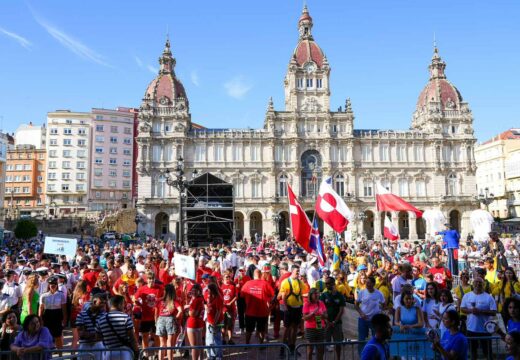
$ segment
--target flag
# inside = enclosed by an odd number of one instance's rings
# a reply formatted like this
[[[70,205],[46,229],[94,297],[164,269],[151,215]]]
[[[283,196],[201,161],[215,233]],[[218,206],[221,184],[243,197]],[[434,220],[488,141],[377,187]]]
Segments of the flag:
[[[328,177],[322,181],[320,187],[316,205],[316,211],[319,217],[337,232],[340,233],[344,231],[352,217],[352,213],[342,198],[336,193],[332,187],[332,178]]]
[[[384,226],[384,236],[386,239],[393,240],[397,240],[399,237],[399,235],[397,227],[392,222],[389,217],[385,215]]]
[[[325,264],[326,259],[323,247],[323,243],[319,233],[318,217],[314,217],[311,233],[310,238],[310,248],[316,253],[320,265],[322,268]]]
[[[293,192],[291,186],[287,184],[288,191],[289,209],[290,216],[291,220],[291,229],[294,237],[297,243],[304,248],[304,250],[311,254],[312,250],[310,247],[311,223],[308,218]]]
[[[391,193],[385,188],[379,184],[377,184],[376,205],[378,211],[411,211],[415,213],[418,219],[422,217],[422,212],[401,198]]]
[[[332,271],[336,270],[340,270],[341,255],[339,246],[338,241],[338,239],[336,238],[333,255],[332,270]]]

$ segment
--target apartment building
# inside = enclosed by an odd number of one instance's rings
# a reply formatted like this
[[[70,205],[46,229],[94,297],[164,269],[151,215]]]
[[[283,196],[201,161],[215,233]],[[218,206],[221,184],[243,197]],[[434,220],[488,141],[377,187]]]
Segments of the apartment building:
[[[14,136],[14,145],[31,145],[38,149],[44,149],[46,144],[46,125],[34,125],[31,121],[27,124],[21,124],[17,129]]]
[[[83,216],[88,208],[88,195],[89,174],[91,130],[91,114],[83,112],[72,112],[68,110],[59,110],[47,113],[47,132],[46,136],[47,156],[46,201],[48,205],[48,214],[56,217],[69,216]]]
[[[516,177],[515,173],[514,158],[510,160],[511,155],[520,150],[520,129],[510,129],[499,134],[479,145],[475,149],[475,158],[477,166],[476,176],[477,182],[477,193],[485,195],[487,190],[488,195],[493,194],[495,200],[488,205],[489,210],[494,217],[507,218],[513,216],[510,212],[511,204],[515,201],[508,192],[508,178],[506,172],[510,173],[511,178]],[[513,187],[514,182],[510,182],[509,187]],[[509,167],[509,171],[505,171],[507,167]]]
[[[136,113],[135,109],[120,107],[114,110],[108,109],[92,109],[91,145],[90,149],[91,163],[88,198],[89,206],[89,211],[112,211],[133,206],[133,192],[134,152],[134,137]]]
[[[45,198],[45,180],[46,158],[46,150],[39,148],[33,145],[16,145],[14,148],[7,151],[6,173],[5,180],[6,185],[5,190],[4,212],[7,219],[16,219],[23,216],[38,217],[42,217],[46,215]]]
[[[0,209],[3,209],[4,205],[5,189],[6,161],[8,149],[12,146],[13,142],[12,138],[10,135],[0,132]],[[3,229],[4,227],[5,212],[3,210],[0,214],[0,229]]]

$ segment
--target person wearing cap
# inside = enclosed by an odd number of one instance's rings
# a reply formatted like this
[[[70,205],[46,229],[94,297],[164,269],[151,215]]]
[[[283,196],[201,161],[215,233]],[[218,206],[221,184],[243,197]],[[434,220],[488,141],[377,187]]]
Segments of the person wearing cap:
[[[7,300],[10,308],[18,312],[21,305],[22,299],[22,290],[18,283],[15,282],[16,271],[12,270],[7,270],[6,274],[5,282],[4,286],[0,294],[7,296]]]
[[[48,328],[55,341],[56,347],[60,349],[63,348],[63,329],[67,321],[67,312],[66,308],[67,300],[64,293],[58,290],[58,279],[56,276],[48,277],[49,290],[40,296],[39,316],[42,317],[43,325]]]

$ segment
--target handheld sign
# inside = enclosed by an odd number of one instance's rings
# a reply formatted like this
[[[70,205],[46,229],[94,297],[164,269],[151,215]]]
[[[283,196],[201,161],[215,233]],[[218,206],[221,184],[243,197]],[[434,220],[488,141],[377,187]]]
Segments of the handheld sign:
[[[197,279],[196,278],[196,273],[195,260],[193,257],[179,254],[175,253],[173,261],[174,261],[175,271],[175,275],[193,280]]]
[[[72,258],[75,256],[77,248],[77,239],[52,237],[48,236],[45,238],[44,251],[45,254],[64,255],[68,258]]]

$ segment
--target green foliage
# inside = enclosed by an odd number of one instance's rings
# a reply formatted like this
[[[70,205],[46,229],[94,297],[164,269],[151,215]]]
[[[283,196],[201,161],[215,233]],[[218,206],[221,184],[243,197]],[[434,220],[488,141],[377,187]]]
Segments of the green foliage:
[[[38,231],[37,232],[37,227],[33,221],[25,219],[20,219],[17,223],[15,227],[14,232],[16,238],[26,240],[36,236]]]

